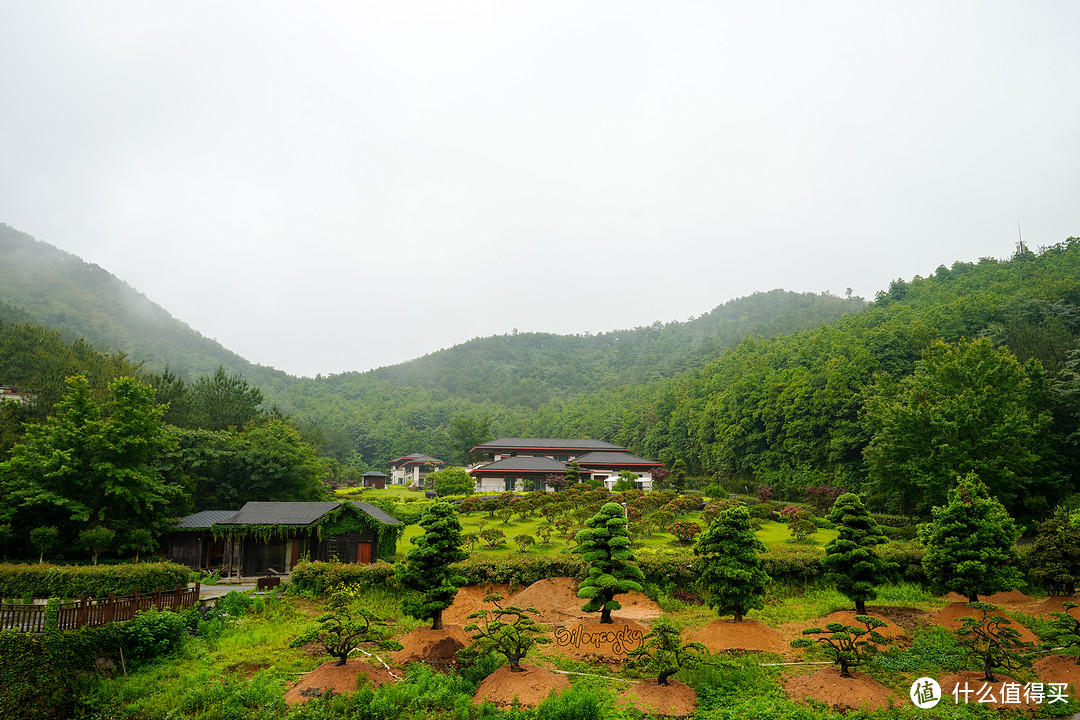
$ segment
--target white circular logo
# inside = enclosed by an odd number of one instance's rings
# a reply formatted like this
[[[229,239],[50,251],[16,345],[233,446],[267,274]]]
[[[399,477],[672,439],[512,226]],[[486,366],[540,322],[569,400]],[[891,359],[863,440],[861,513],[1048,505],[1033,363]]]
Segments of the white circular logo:
[[[921,677],[912,684],[909,694],[911,700],[918,708],[927,709],[935,707],[941,699],[941,689],[939,683],[934,679],[927,677]]]

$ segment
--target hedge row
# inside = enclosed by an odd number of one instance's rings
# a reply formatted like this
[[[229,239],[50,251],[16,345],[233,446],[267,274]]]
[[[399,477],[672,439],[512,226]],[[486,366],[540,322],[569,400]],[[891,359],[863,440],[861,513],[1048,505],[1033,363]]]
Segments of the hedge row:
[[[509,557],[494,559],[472,558],[454,566],[472,586],[490,583],[526,586],[545,577],[583,577],[586,571],[584,562],[580,556],[570,554],[549,556],[518,554]],[[305,592],[324,593],[330,588],[341,584],[358,584],[362,586],[397,586],[392,565],[384,563],[361,565],[320,562],[304,562],[294,568],[290,582],[295,589]],[[819,578],[823,571],[821,563],[824,553],[819,547],[792,547],[771,550],[763,556],[765,570],[775,582],[787,584],[808,584]],[[698,559],[694,555],[675,553],[644,554],[636,560],[645,575],[646,583],[668,589],[691,587],[697,578]],[[927,582],[921,563],[923,550],[916,546],[900,546],[891,544],[879,549],[882,556],[899,566],[889,581]]]
[[[135,564],[84,566],[60,566],[45,564],[0,564],[0,597],[6,598],[39,597],[103,597],[111,593],[118,595],[130,595],[136,592],[152,592],[159,588],[171,589],[179,585],[185,586],[191,581],[191,572],[187,567],[173,563],[141,563]]]

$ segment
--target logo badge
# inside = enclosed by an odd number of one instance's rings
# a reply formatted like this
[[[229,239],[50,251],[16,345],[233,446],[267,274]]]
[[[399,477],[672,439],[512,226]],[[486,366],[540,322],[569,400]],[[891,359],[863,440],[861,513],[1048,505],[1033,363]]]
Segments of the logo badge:
[[[927,677],[921,677],[912,684],[909,694],[911,700],[918,708],[927,709],[935,707],[941,699],[941,689],[939,683],[934,679]]]

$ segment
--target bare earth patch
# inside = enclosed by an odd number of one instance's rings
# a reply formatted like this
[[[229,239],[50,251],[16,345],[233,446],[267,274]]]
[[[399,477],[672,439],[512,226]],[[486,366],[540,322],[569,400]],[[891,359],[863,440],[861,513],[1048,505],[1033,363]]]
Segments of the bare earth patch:
[[[659,685],[654,677],[631,686],[619,694],[620,705],[632,704],[635,708],[651,715],[672,718],[680,718],[687,717],[693,713],[697,700],[696,691],[683,683],[669,678],[669,685]]]
[[[1025,605],[1032,602],[1032,598],[1017,590],[999,592],[988,596],[979,596],[980,601],[995,605]],[[951,592],[942,597],[949,602],[956,602],[967,603],[969,599],[955,592]]]
[[[571,683],[566,676],[541,667],[522,665],[523,671],[514,674],[507,665],[501,667],[485,679],[479,686],[473,699],[474,703],[492,702],[501,707],[510,707],[516,700],[520,706],[535,707],[553,691],[560,693],[570,687]]]
[[[653,601],[642,593],[633,591],[625,594],[618,595],[616,599],[622,605],[621,609],[612,612],[613,619],[649,620],[659,618],[662,612],[661,608]]]
[[[968,704],[980,704],[996,709],[1008,709],[1017,710],[1024,706],[1033,709],[1039,706],[1033,702],[1025,704],[1022,691],[1014,698],[1009,698],[1017,702],[1002,703],[1002,692],[1005,682],[1022,687],[1025,683],[1019,683],[1014,678],[998,673],[994,675],[997,679],[995,683],[985,683],[982,672],[974,671],[963,671],[937,679],[941,688],[942,702],[965,704],[965,697]],[[960,691],[955,696],[953,691],[959,687]],[[981,695],[986,702],[978,702]],[[965,695],[964,688],[972,692]]]
[[[927,612],[919,608],[888,606],[868,606],[867,611],[873,616],[882,618],[892,626],[897,626],[903,629],[905,633],[910,635],[921,625],[925,623]]]
[[[575,618],[584,618],[585,614],[580,609],[588,600],[576,596],[576,584],[573,578],[565,577],[540,579],[521,591],[511,596],[510,604],[523,608],[532,607],[537,611],[535,618],[540,622],[551,625],[564,623]]]
[[[801,699],[809,698],[825,703],[831,707],[841,709],[857,709],[864,707],[872,710],[886,707],[891,703],[899,704],[899,698],[889,689],[862,673],[852,672],[853,678],[841,678],[839,668],[828,667],[811,674],[803,674],[792,676],[785,684],[785,690],[789,697]]]
[[[498,593],[506,597],[510,595],[510,585],[474,585],[460,588],[451,606],[442,612],[444,625],[454,624],[463,627],[473,621],[468,618],[469,615],[480,610],[495,610],[494,603],[484,603],[483,598],[492,593]]]
[[[690,635],[689,639],[694,642],[700,642],[710,651],[715,652],[732,650],[783,653],[792,650],[780,632],[755,619],[744,619],[740,624],[726,618],[712,621]]]
[[[294,686],[286,692],[284,699],[287,704],[294,705],[322,695],[329,691],[336,695],[354,692],[358,685],[358,678],[367,678],[374,685],[381,685],[395,680],[384,667],[369,664],[366,660],[350,658],[344,666],[338,666],[336,659],[327,662],[300,678]]]
[[[962,624],[964,617],[973,617],[977,619],[981,616],[980,612],[967,607],[966,603],[954,602],[930,616],[929,621],[950,630],[956,631]],[[1019,632],[1021,642],[1039,643],[1038,637],[1030,630],[1015,620],[1010,618],[1011,626]]]
[[[444,630],[433,630],[428,627],[422,627],[396,639],[403,646],[402,650],[392,653],[391,657],[396,664],[403,667],[409,662],[420,661],[439,669],[446,669],[456,664],[456,652],[472,644],[472,638],[461,626],[444,624]]]
[[[1071,602],[1080,606],[1080,599],[1075,597],[1069,597],[1055,596],[1046,598],[1036,604],[1027,611],[1033,615],[1041,617],[1048,617],[1052,613],[1065,611],[1064,602]],[[1080,619],[1080,607],[1076,607],[1069,610],[1070,615]]]
[[[559,654],[581,660],[593,660],[606,663],[622,662],[626,659],[627,653],[640,647],[644,635],[648,633],[648,628],[632,620],[617,620],[611,624],[602,624],[598,621],[580,620],[562,624],[555,627],[551,635],[552,643],[546,647]]]
[[[1051,655],[1039,659],[1033,663],[1033,669],[1044,683],[1067,683],[1072,686],[1069,691],[1069,697],[1074,698],[1080,693],[1080,664],[1077,664],[1077,657],[1057,655]]]

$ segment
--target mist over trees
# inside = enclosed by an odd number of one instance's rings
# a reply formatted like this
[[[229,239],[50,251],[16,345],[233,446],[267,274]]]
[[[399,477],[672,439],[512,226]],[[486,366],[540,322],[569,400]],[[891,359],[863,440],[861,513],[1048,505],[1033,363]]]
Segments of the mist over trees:
[[[416,451],[457,464],[479,460],[468,452],[477,443],[499,436],[587,437],[614,442],[685,473],[685,477],[733,488],[768,486],[776,499],[801,499],[808,487],[830,486],[860,493],[870,510],[927,515],[960,475],[975,471],[1022,523],[1039,519],[1075,490],[1080,445],[1080,240],[1073,238],[1035,253],[1025,250],[1004,261],[989,258],[940,266],[930,277],[894,281],[872,301],[776,290],[731,301],[695,319],[596,335],[563,336],[541,333],[517,333],[478,339],[391,368],[303,380],[250,365],[250,373],[226,355],[156,359],[144,366],[139,343],[108,345],[132,352],[99,352],[73,334],[93,331],[91,317],[103,313],[102,327],[129,328],[123,314],[111,313],[108,274],[1,225],[0,234],[20,263],[37,262],[37,272],[55,277],[44,291],[5,277],[0,283],[0,383],[38,388],[37,403],[0,403],[0,459],[5,459],[23,432],[22,422],[41,422],[65,391],[64,378],[83,373],[95,401],[104,399],[109,382],[126,375],[152,384],[182,456],[166,469],[189,489],[213,474],[226,478],[235,472],[209,462],[212,447],[233,447],[251,429],[279,420],[313,450],[324,477],[345,478]],[[166,339],[181,331],[156,325],[147,333]],[[246,490],[235,485],[219,500],[244,497]],[[47,316],[51,330],[34,326]]]

